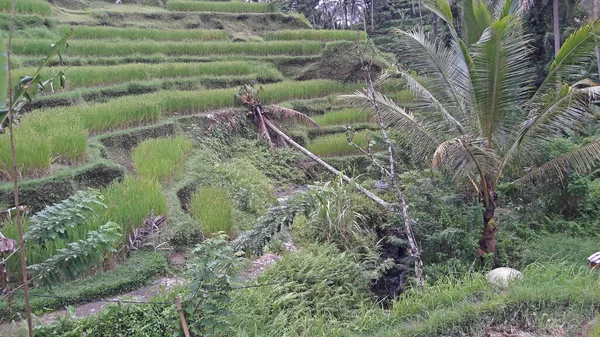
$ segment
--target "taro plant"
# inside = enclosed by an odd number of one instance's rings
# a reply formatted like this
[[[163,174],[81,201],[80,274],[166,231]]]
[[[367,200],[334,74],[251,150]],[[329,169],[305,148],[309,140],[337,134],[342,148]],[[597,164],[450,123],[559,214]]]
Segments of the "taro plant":
[[[116,252],[115,246],[121,238],[121,230],[120,226],[112,222],[108,222],[95,231],[88,232],[86,239],[69,243],[66,248],[59,249],[57,254],[41,263],[29,266],[28,269],[31,273],[40,279],[42,283],[50,284],[65,279],[73,278],[82,273],[88,270],[90,266],[102,261],[107,252]]]
[[[80,191],[69,198],[61,202],[47,207],[30,218],[29,230],[24,234],[24,239],[28,241],[43,245],[49,241],[55,240],[59,238],[63,239],[67,238],[68,232],[72,228],[86,224],[96,214],[96,207],[107,208],[103,201],[104,197],[97,190],[90,189],[85,191]]]

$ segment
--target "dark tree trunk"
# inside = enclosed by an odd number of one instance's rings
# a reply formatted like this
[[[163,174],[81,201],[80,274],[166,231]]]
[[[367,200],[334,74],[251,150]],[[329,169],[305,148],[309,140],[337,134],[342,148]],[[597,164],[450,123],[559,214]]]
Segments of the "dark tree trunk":
[[[374,31],[374,6],[375,0],[371,0],[371,14],[370,12],[371,18],[371,31]]]
[[[434,40],[437,40],[438,34],[438,19],[437,15],[434,14],[433,17],[433,32]]]

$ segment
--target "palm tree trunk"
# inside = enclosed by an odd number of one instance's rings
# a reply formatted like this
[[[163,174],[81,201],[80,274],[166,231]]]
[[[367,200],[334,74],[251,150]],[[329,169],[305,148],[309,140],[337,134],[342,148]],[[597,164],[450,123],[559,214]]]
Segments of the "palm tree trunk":
[[[560,39],[559,20],[558,0],[553,0],[553,26],[554,42],[555,56],[557,55],[561,45]]]
[[[482,255],[485,253],[496,253],[496,244],[495,235],[496,227],[494,218],[496,207],[496,195],[495,190],[492,184],[492,179],[488,179],[485,188],[487,191],[487,201],[485,195],[483,198],[484,209],[483,214],[483,225],[482,236],[480,243],[479,254]]]
[[[342,177],[343,180],[347,183],[351,182],[351,178],[350,178],[327,163],[294,141],[288,136],[278,128],[270,121],[266,117],[264,120],[267,127],[283,139],[294,148],[307,156],[311,159],[319,164],[334,174]],[[394,210],[388,203],[360,185],[355,183],[356,189],[381,206],[389,210]]]
[[[437,40],[438,34],[438,18],[436,14],[433,14],[433,32],[434,40]]]

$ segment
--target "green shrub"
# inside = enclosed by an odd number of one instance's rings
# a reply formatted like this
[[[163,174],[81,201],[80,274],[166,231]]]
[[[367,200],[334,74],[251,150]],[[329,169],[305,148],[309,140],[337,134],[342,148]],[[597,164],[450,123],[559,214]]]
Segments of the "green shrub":
[[[99,27],[83,26],[82,25],[74,27],[74,33],[71,39],[90,39],[94,40],[103,39],[116,39],[139,40],[174,41],[197,40],[206,41],[229,40],[229,33],[224,30],[202,30],[180,29],[167,29],[133,28]],[[65,32],[72,28],[71,26],[61,26],[59,32]]]
[[[347,125],[361,123],[366,123],[372,121],[373,118],[368,114],[364,112],[359,111],[355,109],[344,109],[340,110],[337,110],[325,113],[324,115],[314,116],[313,118],[318,124],[322,126],[337,125]]]
[[[139,64],[135,63],[109,66],[86,66],[70,68],[67,75],[68,80],[67,84],[69,88],[87,87],[97,85],[119,83],[136,80],[148,80],[158,78],[203,76],[208,77],[227,75],[247,75],[254,74],[266,78],[281,78],[282,76],[273,65],[265,63],[238,61],[225,61],[221,62],[187,63]],[[36,71],[33,67],[15,69],[13,79],[15,80]],[[56,72],[55,68],[45,68],[42,72],[42,76],[46,76]]]
[[[122,182],[118,182],[113,184],[101,192],[105,197],[105,201],[107,208],[99,212],[100,216],[99,223],[104,223],[110,221],[114,222],[121,226],[122,232],[125,237],[128,237],[132,230],[141,226],[143,222],[152,212],[156,215],[166,214],[166,199],[162,192],[160,184],[155,180],[144,179],[127,176]]]
[[[216,12],[241,13],[271,13],[278,12],[278,8],[276,4],[272,3],[258,3],[236,2],[220,2],[188,1],[172,0],[167,3],[167,9],[174,11],[193,11]]]
[[[52,14],[52,7],[47,2],[38,0],[20,0],[16,2],[15,11],[21,14],[35,14],[44,16]],[[12,7],[12,0],[0,0],[0,11],[5,12],[10,12]]]
[[[196,56],[219,55],[253,55],[257,56],[278,55],[300,56],[305,55],[316,55],[321,53],[323,47],[320,42],[312,41],[278,41],[241,43],[235,42],[217,41],[196,43],[161,41],[118,41],[74,40],[69,43],[69,54],[83,56],[124,56],[139,55],[162,54],[170,56],[176,56],[191,55]],[[30,40],[14,39],[12,48],[14,53],[18,55],[45,55],[50,51],[52,40]]]
[[[344,40],[351,41],[356,41],[357,37],[360,37],[360,40],[366,40],[367,37],[365,32],[361,31],[335,30],[304,30],[302,29],[298,30],[279,30],[272,32],[265,33],[265,41],[282,40],[309,40],[332,41]]]
[[[192,142],[182,137],[175,138],[166,138],[146,140],[140,144],[133,150],[132,157],[136,170],[137,175],[146,179],[156,180],[163,182],[180,173],[183,166],[184,156],[190,152],[192,148]]]
[[[174,305],[157,304],[153,305],[130,305],[110,304],[96,315],[91,315],[79,320],[71,320],[63,318],[44,326],[36,327],[35,334],[41,336],[55,336],[72,337],[84,335],[91,336],[134,336],[155,337],[174,336],[183,335],[177,310]],[[157,299],[157,301],[172,301],[171,297]]]
[[[234,293],[232,306],[234,313],[231,320],[240,334],[250,334],[262,336],[302,335],[306,322],[322,316],[331,321],[355,320],[368,295],[369,277],[354,261],[353,255],[342,253],[333,246],[310,246],[294,254],[289,254],[268,269],[258,279],[258,284],[275,283],[271,286],[245,289]]]
[[[223,189],[211,187],[202,187],[192,198],[188,207],[192,215],[200,222],[201,228],[205,236],[209,236],[220,231],[225,232],[230,232],[233,224],[232,215],[232,206],[227,194]]]

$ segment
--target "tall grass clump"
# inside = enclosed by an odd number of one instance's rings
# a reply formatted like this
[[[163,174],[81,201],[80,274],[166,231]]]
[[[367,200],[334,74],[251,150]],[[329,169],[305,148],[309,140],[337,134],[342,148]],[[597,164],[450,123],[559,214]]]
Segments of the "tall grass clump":
[[[350,41],[356,41],[358,36],[361,40],[366,40],[367,36],[365,32],[361,31],[335,30],[319,30],[302,29],[298,30],[279,30],[266,33],[265,38],[266,41],[286,40],[308,40],[331,41],[341,41],[345,40]]]
[[[341,133],[339,134],[334,134],[318,137],[311,141],[312,142],[306,146],[308,150],[319,156],[339,156],[350,155],[358,153],[359,151],[354,145],[349,144],[346,133]],[[373,140],[377,137],[375,133],[368,130],[358,132],[354,137],[353,141],[360,146],[364,148],[367,146],[369,141]]]
[[[314,116],[313,118],[318,124],[322,126],[339,125],[347,125],[360,123],[364,123],[372,121],[372,117],[368,114],[355,109],[344,109],[328,112],[322,115]]]
[[[273,13],[278,12],[278,6],[273,3],[259,3],[237,2],[211,1],[213,2],[205,1],[188,1],[172,0],[167,3],[167,9],[174,11],[191,11],[214,12],[239,13]]]
[[[74,30],[73,35],[71,39],[88,39],[92,40],[105,39],[147,40],[164,41],[184,41],[189,40],[212,41],[224,41],[229,40],[230,36],[228,32],[224,30],[172,29],[167,30],[161,29],[137,28],[129,28],[77,26]],[[61,26],[59,30],[65,33],[72,28],[69,26]]]
[[[233,209],[226,191],[217,187],[204,187],[197,191],[193,196],[188,206],[191,214],[199,221],[203,233],[205,237],[209,236],[220,231],[230,232],[233,225]]]
[[[99,212],[100,216],[99,223],[114,222],[121,226],[124,237],[128,237],[132,230],[142,225],[143,222],[153,211],[155,215],[161,215],[166,214],[166,199],[162,192],[160,184],[155,180],[126,176],[123,181],[114,183],[102,191],[107,208]]]
[[[192,148],[192,141],[181,137],[175,138],[163,138],[146,140],[140,144],[133,150],[132,159],[138,176],[143,178],[157,180],[161,182],[167,181],[175,175],[181,172],[183,166],[184,156],[190,152]]]
[[[156,54],[161,54],[169,56],[176,56],[191,55],[196,56],[219,55],[248,55],[259,56],[280,55],[295,56],[316,55],[321,53],[323,46],[319,41],[276,41],[243,43],[237,42],[213,41],[198,43],[159,41],[109,41],[87,40],[74,40],[69,43],[69,54],[81,56],[129,56],[139,54],[145,55]],[[14,53],[18,55],[45,55],[50,51],[52,40],[46,40],[14,39],[12,47]]]
[[[20,0],[16,2],[15,11],[21,14],[33,14],[45,16],[52,14],[52,8],[48,2],[37,0]],[[12,7],[12,0],[0,0],[0,12],[10,12]]]
[[[192,63],[178,63],[144,64],[135,63],[109,66],[86,66],[70,68],[68,74],[68,86],[72,88],[79,87],[87,87],[96,85],[118,83],[137,80],[147,80],[159,78],[203,76],[238,75],[246,75],[255,74],[265,77],[283,78],[279,72],[272,64],[255,62],[231,61],[224,61],[222,62]],[[35,69],[31,67],[15,69],[13,79],[16,80],[28,74],[35,72]],[[42,76],[47,76],[57,72],[52,68],[47,68],[42,71]]]

